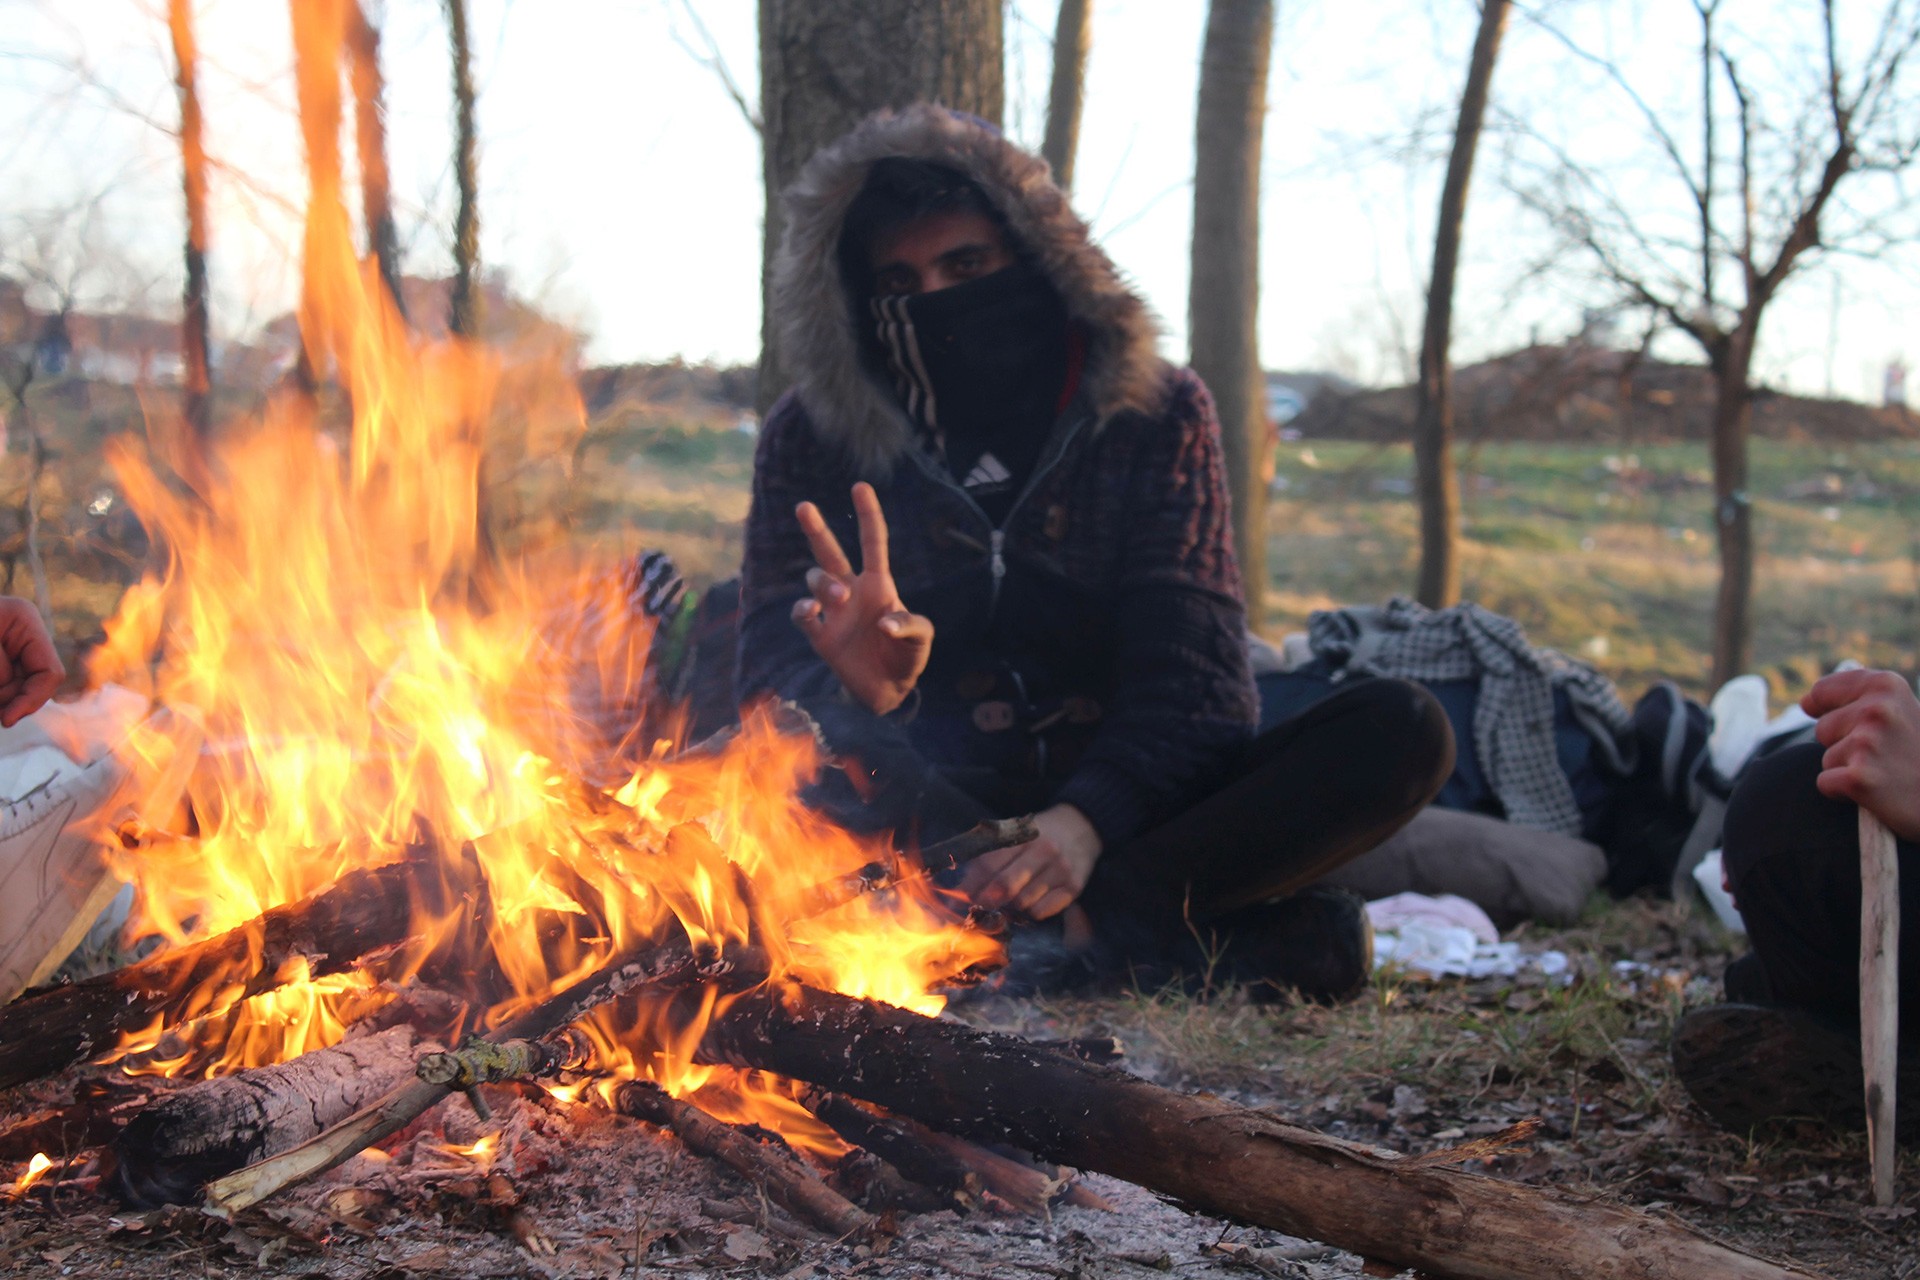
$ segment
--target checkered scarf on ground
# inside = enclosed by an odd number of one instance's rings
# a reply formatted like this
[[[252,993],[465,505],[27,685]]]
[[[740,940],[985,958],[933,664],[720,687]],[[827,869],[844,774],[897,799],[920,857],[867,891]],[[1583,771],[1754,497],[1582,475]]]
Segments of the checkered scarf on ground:
[[[1402,596],[1384,606],[1314,612],[1307,631],[1313,652],[1343,672],[1363,672],[1427,682],[1479,679],[1473,726],[1474,749],[1489,784],[1512,823],[1579,836],[1582,816],[1555,749],[1553,690],[1566,690],[1576,717],[1616,767],[1631,762],[1620,759],[1631,730],[1631,715],[1610,682],[1593,668],[1555,651],[1530,647],[1518,622],[1470,603],[1434,611]]]

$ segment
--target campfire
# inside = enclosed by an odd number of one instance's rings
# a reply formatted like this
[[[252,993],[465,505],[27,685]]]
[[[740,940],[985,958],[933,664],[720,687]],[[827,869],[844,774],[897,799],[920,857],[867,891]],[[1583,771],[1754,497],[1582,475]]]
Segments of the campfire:
[[[1788,1275],[1629,1210],[1459,1171],[1485,1147],[1413,1159],[1323,1137],[1260,1113],[1151,1086],[1113,1065],[1111,1043],[1034,1044],[940,1020],[945,991],[998,965],[1004,921],[972,912],[931,873],[1031,835],[1019,820],[990,825],[935,849],[834,827],[799,798],[827,760],[807,725],[775,706],[753,707],[725,740],[686,744],[659,713],[645,661],[652,627],[619,569],[504,556],[479,536],[485,439],[510,423],[544,431],[579,403],[564,370],[411,332],[353,246],[337,155],[341,38],[318,5],[294,7],[311,178],[301,319],[307,362],[327,390],[288,393],[202,450],[119,451],[113,462],[130,501],[168,552],[165,570],[128,591],[93,666],[94,677],[142,690],[164,711],[130,730],[121,755],[137,779],[136,815],[102,814],[101,841],[138,896],[130,935],[160,939],[158,951],[116,973],[26,994],[0,1011],[0,1084],[13,1085],[95,1061],[153,1085],[139,1107],[91,1094],[89,1143],[107,1143],[100,1185],[135,1203],[180,1202],[234,1215],[400,1134],[430,1110],[533,1095],[633,1116],[739,1171],[830,1240],[884,1233],[886,1211],[998,1202],[1038,1210],[1062,1195],[1097,1206],[1060,1165],[1107,1171],[1211,1213],[1282,1228],[1437,1275]],[[54,1166],[42,1153],[21,1178],[22,1192]]]

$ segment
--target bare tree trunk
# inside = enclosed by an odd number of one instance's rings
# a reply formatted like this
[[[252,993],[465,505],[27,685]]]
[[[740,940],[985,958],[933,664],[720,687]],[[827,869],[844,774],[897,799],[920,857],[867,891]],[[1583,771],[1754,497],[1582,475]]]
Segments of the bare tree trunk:
[[[1207,23],[1199,91],[1189,310],[1191,365],[1211,389],[1219,414],[1233,510],[1234,540],[1245,592],[1249,625],[1258,631],[1264,611],[1266,497],[1260,460],[1267,446],[1266,388],[1258,347],[1260,171],[1267,82],[1274,16],[1273,0],[1212,0]]]
[[[185,421],[197,447],[210,433],[212,414],[208,293],[206,259],[207,240],[207,178],[200,106],[197,93],[195,40],[192,23],[191,0],[168,0],[168,15],[180,109],[180,131],[186,223],[182,342]]]
[[[459,338],[475,339],[480,335],[482,300],[476,281],[479,250],[477,168],[477,140],[466,0],[445,0],[451,40],[456,132],[455,166],[458,200],[454,231],[455,271],[450,292],[448,329]],[[469,438],[477,456],[475,507],[475,568],[466,585],[476,596],[484,598],[487,582],[499,560],[482,422],[468,423]]]
[[[1724,355],[1712,361],[1716,392],[1711,441],[1713,460],[1715,503],[1714,512],[1720,568],[1713,626],[1712,689],[1750,668],[1752,641],[1752,601],[1755,549],[1752,505],[1748,491],[1749,477],[1748,443],[1751,427],[1751,392],[1749,378],[1753,335],[1742,327],[1729,336]]]
[[[1054,43],[1052,76],[1046,129],[1042,152],[1053,172],[1054,180],[1062,189],[1071,190],[1084,98],[1085,71],[1091,44],[1091,0],[1060,0]]]
[[[1003,112],[1003,12],[1000,0],[759,0],[763,166],[766,196],[763,250],[763,344],[758,386],[759,408],[767,409],[790,382],[768,316],[772,266],[783,232],[781,194],[812,155],[875,110],[930,100],[999,125]]]
[[[1486,110],[1491,80],[1511,0],[1485,0],[1457,121],[1454,142],[1441,197],[1418,380],[1413,435],[1417,492],[1420,512],[1421,558],[1416,598],[1428,607],[1443,608],[1459,602],[1460,572],[1458,557],[1459,489],[1451,454],[1454,423],[1450,354],[1451,315],[1464,216],[1473,162]]]
[[[466,0],[445,0],[452,47],[452,77],[455,106],[456,143],[455,170],[458,198],[454,232],[455,272],[451,288],[449,326],[453,334],[473,338],[479,331],[479,300],[474,290],[478,253],[477,172],[474,94],[468,33]]]
[[[356,145],[360,164],[364,219],[369,246],[392,302],[404,318],[405,304],[402,290],[397,237],[392,211],[384,113],[384,82],[379,63],[380,32],[367,17],[362,0],[355,0],[348,10],[346,43],[354,99]]]

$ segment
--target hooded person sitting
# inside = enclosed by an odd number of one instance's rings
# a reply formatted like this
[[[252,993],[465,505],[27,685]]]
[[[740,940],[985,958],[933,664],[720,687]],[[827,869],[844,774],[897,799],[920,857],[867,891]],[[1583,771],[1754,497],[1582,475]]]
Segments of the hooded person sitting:
[[[1226,953],[1232,978],[1324,996],[1347,994],[1366,978],[1370,938],[1357,902],[1305,885],[1396,831],[1436,792],[1452,766],[1452,741],[1443,712],[1421,688],[1395,680],[1362,680],[1255,739],[1257,709],[1215,409],[1200,379],[1158,357],[1156,324],[1036,159],[975,118],[922,106],[874,116],[815,156],[786,195],[786,233],[773,270],[771,322],[795,386],[767,414],[756,458],[744,560],[736,692],[742,702],[773,695],[807,708],[837,756],[860,764],[858,792],[821,802],[844,820],[931,840],[989,816],[1033,815],[1039,838],[971,863],[960,887],[977,902],[1041,920],[1064,916],[1108,963],[1194,967],[1196,943]]]

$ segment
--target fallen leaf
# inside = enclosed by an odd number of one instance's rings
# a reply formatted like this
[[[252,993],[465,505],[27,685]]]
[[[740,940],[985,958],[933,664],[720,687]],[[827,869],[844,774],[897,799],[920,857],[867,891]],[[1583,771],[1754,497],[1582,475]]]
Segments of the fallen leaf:
[[[759,1259],[769,1259],[774,1256],[765,1236],[749,1227],[728,1232],[722,1247],[725,1254],[736,1261],[744,1262]]]

